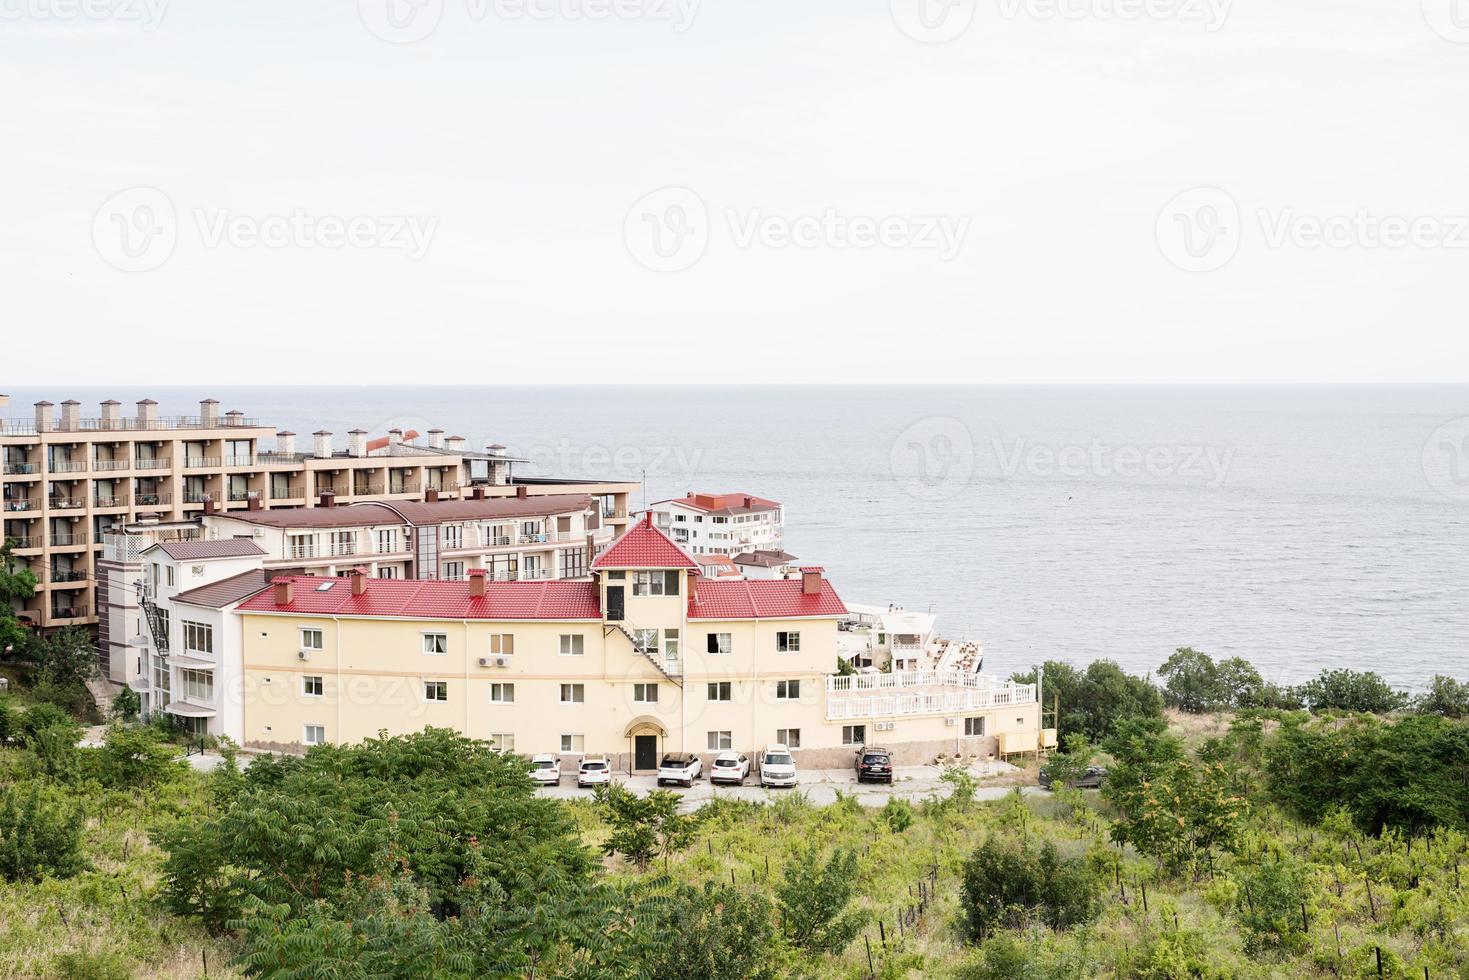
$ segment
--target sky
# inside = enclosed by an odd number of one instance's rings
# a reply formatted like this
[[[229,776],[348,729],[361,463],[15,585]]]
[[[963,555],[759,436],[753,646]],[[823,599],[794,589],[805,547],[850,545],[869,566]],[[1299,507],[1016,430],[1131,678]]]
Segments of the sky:
[[[1468,255],[1469,0],[239,0],[0,0],[0,388],[25,384],[757,383],[1008,382],[1462,382],[1469,343],[1462,315]]]

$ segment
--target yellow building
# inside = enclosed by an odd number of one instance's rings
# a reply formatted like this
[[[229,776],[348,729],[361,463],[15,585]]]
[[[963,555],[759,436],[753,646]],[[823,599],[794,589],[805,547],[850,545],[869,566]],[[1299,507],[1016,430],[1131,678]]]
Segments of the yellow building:
[[[665,750],[754,752],[770,742],[790,744],[803,766],[846,767],[860,744],[885,744],[904,762],[926,761],[936,754],[988,755],[998,750],[998,735],[1034,748],[1039,718],[1035,689],[976,675],[924,673],[836,676],[838,622],[846,608],[818,567],[789,580],[712,580],[699,577],[697,563],[644,517],[593,561],[591,580],[495,583],[472,571],[469,581],[382,580],[355,573],[343,579],[284,577],[241,605],[244,744],[252,747],[291,750],[320,742],[353,742],[375,734],[411,732],[429,725],[452,728],[520,753],[606,753],[624,771],[651,771]]]

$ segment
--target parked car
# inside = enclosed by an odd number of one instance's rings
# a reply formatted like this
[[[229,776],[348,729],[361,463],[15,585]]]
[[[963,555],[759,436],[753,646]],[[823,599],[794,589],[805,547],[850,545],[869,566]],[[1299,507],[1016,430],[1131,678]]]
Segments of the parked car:
[[[799,780],[794,759],[786,745],[777,743],[766,746],[760,757],[760,783],[762,787],[777,786],[795,786]]]
[[[728,782],[742,785],[749,774],[751,766],[749,758],[741,753],[730,751],[723,751],[718,754],[713,762],[709,776],[710,783]]]
[[[893,769],[890,750],[876,746],[864,747],[856,753],[855,762],[856,777],[859,784],[869,780],[893,783]]]
[[[552,754],[535,754],[531,760],[531,777],[534,782],[543,785],[559,785],[561,780],[561,762],[559,756]]]
[[[577,785],[582,788],[593,786],[610,784],[611,778],[611,768],[607,759],[603,756],[589,756],[583,758],[578,769]]]
[[[665,754],[658,770],[657,785],[662,786],[668,783],[678,783],[691,788],[694,781],[702,777],[702,760],[696,753],[679,752]]]
[[[1079,777],[1067,782],[1069,788],[1099,789],[1109,774],[1105,767],[1094,766],[1088,766]],[[1051,774],[1047,768],[1041,768],[1039,775],[1039,781],[1041,786],[1048,789],[1053,789]]]

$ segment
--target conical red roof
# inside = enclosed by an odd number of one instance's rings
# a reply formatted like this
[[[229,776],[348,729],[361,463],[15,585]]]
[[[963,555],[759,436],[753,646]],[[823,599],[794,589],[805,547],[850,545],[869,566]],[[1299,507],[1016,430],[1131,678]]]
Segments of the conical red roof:
[[[698,564],[685,550],[651,524],[651,513],[646,513],[641,520],[613,542],[592,564],[593,570],[620,569],[698,569]]]

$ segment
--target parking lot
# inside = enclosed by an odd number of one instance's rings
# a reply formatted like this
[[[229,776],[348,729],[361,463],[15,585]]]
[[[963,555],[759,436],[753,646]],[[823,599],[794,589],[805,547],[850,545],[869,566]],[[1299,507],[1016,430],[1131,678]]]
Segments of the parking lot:
[[[823,805],[835,802],[838,792],[856,797],[862,805],[881,808],[893,796],[915,802],[934,796],[947,796],[952,788],[941,779],[942,770],[935,766],[897,767],[893,784],[871,783],[858,784],[853,770],[802,770],[799,776],[800,784],[793,788],[762,788],[753,772],[744,785],[711,785],[707,777],[695,782],[692,788],[677,786],[664,787],[684,797],[683,810],[695,810],[717,796],[762,802],[795,792],[803,792],[813,804]],[[1041,792],[1032,775],[1003,762],[992,762],[971,768],[970,772],[981,783],[975,798],[982,800],[999,799],[1020,784],[1024,793]],[[594,790],[577,788],[574,772],[563,775],[560,786],[538,788],[538,795],[564,799],[591,798]],[[656,777],[652,775],[631,776],[620,772],[613,779],[635,792],[644,794],[656,788]]]

